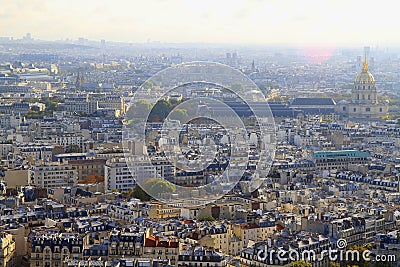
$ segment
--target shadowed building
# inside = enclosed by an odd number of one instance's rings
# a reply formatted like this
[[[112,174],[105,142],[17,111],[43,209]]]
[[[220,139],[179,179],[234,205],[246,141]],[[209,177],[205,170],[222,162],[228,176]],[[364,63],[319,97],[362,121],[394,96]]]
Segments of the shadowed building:
[[[335,108],[336,104],[334,100],[331,98],[295,98],[290,105],[290,107],[299,110],[303,111],[306,114],[313,114],[320,115],[331,114],[335,112]]]

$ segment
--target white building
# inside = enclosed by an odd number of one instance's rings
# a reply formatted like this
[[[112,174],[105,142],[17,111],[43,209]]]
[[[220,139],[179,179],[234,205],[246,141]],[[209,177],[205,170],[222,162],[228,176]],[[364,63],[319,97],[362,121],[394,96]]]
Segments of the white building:
[[[54,137],[52,137],[53,142],[64,147],[67,147],[71,145],[78,145],[82,152],[85,150],[85,139],[83,135],[79,134],[71,134],[73,133],[69,134],[58,135]]]
[[[71,165],[52,162],[32,167],[32,174],[31,178],[33,185],[44,188],[57,188],[71,186],[75,185],[77,181],[77,173],[75,169]]]
[[[124,158],[119,159],[112,159],[107,162],[105,168],[105,182],[106,190],[112,190],[116,189],[120,191],[126,191],[132,188],[136,187],[136,180],[139,178],[156,178],[156,169],[151,163],[143,161],[139,159],[130,163],[130,167],[129,168]]]
[[[15,148],[14,153],[16,155],[22,155],[33,161],[41,161],[48,162],[52,161],[52,154],[54,147],[53,145],[43,144],[28,144],[24,145],[21,145]]]
[[[111,204],[107,210],[107,214],[112,218],[119,220],[122,220],[127,222],[134,223],[137,218],[147,214],[147,211],[143,208],[144,204],[137,199],[130,199],[129,201],[125,202],[118,202]]]

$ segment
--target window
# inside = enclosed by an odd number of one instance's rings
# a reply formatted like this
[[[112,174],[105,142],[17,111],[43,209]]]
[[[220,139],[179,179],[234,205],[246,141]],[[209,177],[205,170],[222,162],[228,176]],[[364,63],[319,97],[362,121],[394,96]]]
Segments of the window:
[[[370,112],[370,108],[366,108],[366,112]]]
[[[353,111],[356,112],[356,108],[354,108]]]

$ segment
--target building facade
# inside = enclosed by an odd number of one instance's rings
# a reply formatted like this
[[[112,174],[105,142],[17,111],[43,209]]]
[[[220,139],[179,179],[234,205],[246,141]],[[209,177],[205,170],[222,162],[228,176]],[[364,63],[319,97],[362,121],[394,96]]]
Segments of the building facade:
[[[15,266],[14,261],[14,256],[16,247],[15,246],[15,242],[12,237],[12,235],[4,233],[0,233],[0,266],[8,267],[12,267]]]
[[[330,170],[334,169],[338,170],[347,169],[350,164],[364,164],[370,161],[370,153],[361,151],[353,150],[342,150],[338,151],[319,151],[313,152],[313,161],[317,169],[322,170]]]
[[[76,184],[77,180],[76,170],[72,166],[68,164],[54,163],[48,163],[32,167],[32,183],[36,186],[43,188],[56,188],[63,187],[72,186]]]
[[[336,106],[336,112],[340,114],[344,117],[351,119],[377,119],[382,118],[388,115],[388,103],[380,103],[378,100],[378,95],[374,77],[369,71],[368,67],[368,63],[366,57],[363,64],[362,70],[356,77],[352,91],[351,98],[351,103],[344,100],[339,101]]]
[[[109,160],[105,166],[105,171],[104,173],[106,190],[112,190],[116,189],[120,191],[126,191],[137,186],[136,180],[143,180],[143,178],[152,178],[157,177],[156,170],[154,166],[150,163],[146,162],[142,162],[139,160],[130,162],[128,168],[128,165],[124,159]]]

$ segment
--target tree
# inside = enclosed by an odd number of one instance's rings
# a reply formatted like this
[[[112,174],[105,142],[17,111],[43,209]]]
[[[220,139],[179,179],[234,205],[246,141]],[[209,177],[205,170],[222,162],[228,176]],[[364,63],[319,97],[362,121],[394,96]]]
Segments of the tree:
[[[141,186],[146,192],[148,194],[151,196],[157,196],[162,193],[172,193],[176,190],[175,186],[171,183],[158,178],[149,178],[151,179],[147,179]]]
[[[393,263],[389,262],[385,262],[379,261],[380,262],[375,262],[371,265],[374,267],[392,267],[394,266]]]
[[[231,85],[231,89],[236,92],[240,92],[243,91],[243,85],[240,83],[235,83]]]
[[[179,102],[177,99],[173,98],[171,98],[170,100],[169,98],[169,103],[170,101],[171,105],[175,106],[180,103]]]
[[[165,119],[171,111],[172,110],[172,106],[168,101],[164,100],[161,100],[156,103],[151,111],[149,116],[149,120],[152,122],[161,122],[165,120]]]
[[[53,111],[57,111],[58,107],[58,103],[60,102],[60,99],[55,98],[51,98],[45,97],[38,101],[46,105],[46,109],[47,111],[52,113]]]
[[[351,251],[358,251],[359,258],[357,259],[346,259],[349,261],[346,261],[344,266],[351,266],[364,267],[371,266],[370,262],[363,258],[362,256],[365,250],[369,249],[365,246],[361,246],[355,245],[350,248]],[[351,255],[350,253],[349,255]]]
[[[140,119],[144,118],[148,116],[148,122],[163,122],[171,112],[171,118],[179,120],[185,120],[187,116],[188,110],[179,109],[173,110],[177,105],[183,101],[179,101],[175,99],[166,100],[162,99],[153,105],[143,100],[139,100],[132,105],[127,112],[126,117],[127,121],[134,121],[134,119]],[[190,113],[194,111],[189,110]],[[193,110],[196,111],[196,109]]]
[[[187,117],[187,111],[183,109],[176,109],[172,111],[170,115],[170,118],[174,120],[178,120],[182,122],[186,122],[185,121]]]
[[[128,198],[136,198],[141,200],[142,201],[149,201],[151,200],[151,196],[146,193],[140,186],[137,186],[134,188],[129,189],[129,192],[125,193],[124,196]]]
[[[290,264],[290,267],[312,267],[312,264],[309,262],[304,261],[300,260],[301,261],[295,261]]]
[[[127,117],[128,119],[137,118],[142,118],[146,117],[148,113],[149,113],[152,105],[144,100],[139,100],[132,106],[131,106],[127,112]]]
[[[216,221],[216,219],[214,217],[210,216],[206,216],[202,218],[201,217],[200,221]]]
[[[70,144],[72,145],[67,146],[65,150],[66,153],[77,153],[81,152],[81,149],[78,145],[74,144]]]
[[[153,89],[154,87],[154,83],[151,81],[145,81],[142,85],[143,88],[148,90],[149,89]]]
[[[104,182],[104,177],[98,174],[92,174],[90,175],[89,175],[80,183],[85,184],[89,184],[100,183]]]
[[[39,112],[40,110],[41,109],[37,106],[32,106],[31,109],[31,111],[35,112]]]

